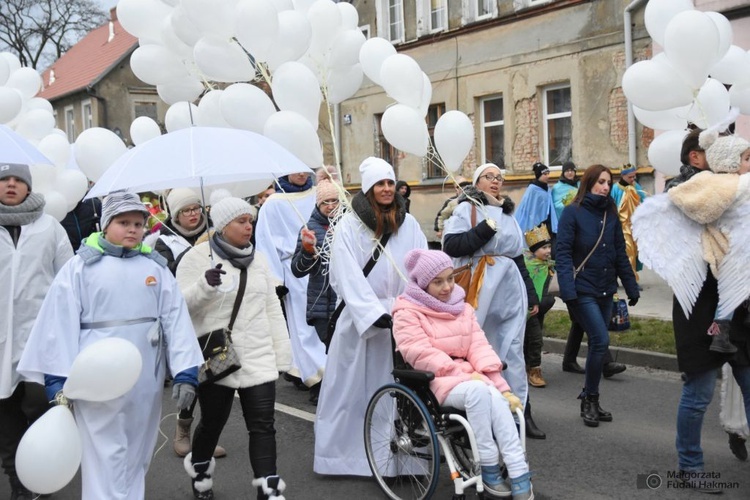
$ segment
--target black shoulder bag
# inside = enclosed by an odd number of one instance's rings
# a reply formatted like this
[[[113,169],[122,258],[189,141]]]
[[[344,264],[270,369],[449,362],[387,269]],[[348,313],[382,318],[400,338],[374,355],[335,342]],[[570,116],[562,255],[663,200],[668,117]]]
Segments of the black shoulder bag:
[[[239,370],[241,366],[240,360],[232,344],[231,334],[241,303],[243,299],[247,281],[247,269],[242,268],[240,272],[240,281],[228,327],[212,331],[199,337],[198,341],[202,351],[205,362],[201,365],[198,375],[199,386],[216,382]]]
[[[374,267],[378,260],[381,254],[381,249],[384,249],[392,233],[388,233],[382,235],[374,250],[372,255],[362,270],[364,277],[367,277]],[[328,349],[332,340],[338,319],[346,304],[342,298],[329,320],[327,327],[327,335],[324,343],[326,347],[326,354]]]

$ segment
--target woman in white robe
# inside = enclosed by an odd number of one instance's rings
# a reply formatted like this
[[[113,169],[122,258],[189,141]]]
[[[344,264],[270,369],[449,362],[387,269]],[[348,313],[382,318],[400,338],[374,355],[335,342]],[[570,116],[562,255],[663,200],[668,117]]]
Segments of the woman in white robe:
[[[330,347],[316,415],[314,472],[321,474],[371,476],[364,446],[364,417],[369,398],[382,386],[393,381],[392,372],[391,310],[396,298],[405,288],[404,256],[412,248],[427,248],[426,239],[416,219],[406,213],[403,199],[395,193],[395,175],[391,166],[381,159],[369,158],[361,164],[362,190],[352,200],[352,209],[338,221],[334,229],[330,267],[331,283],[338,295],[346,304],[338,320]],[[384,232],[391,235],[370,274],[365,278],[362,272]],[[383,222],[385,213],[392,214],[391,225]]]
[[[92,233],[78,252],[58,273],[44,301],[19,364],[19,372],[36,382],[45,383],[49,395],[54,395],[62,386],[78,353],[98,340],[113,337],[126,339],[137,347],[142,357],[142,369],[135,386],[123,396],[107,402],[74,401],[73,409],[83,446],[82,465],[82,500],[139,500],[145,497],[145,477],[154,451],[161,414],[161,402],[167,366],[171,368],[175,385],[197,385],[197,367],[203,360],[186,306],[175,279],[166,265],[166,260],[141,243],[146,210],[135,194],[112,207],[105,199],[102,221],[105,233]],[[126,240],[115,241],[108,223],[116,226],[121,218],[131,218]]]

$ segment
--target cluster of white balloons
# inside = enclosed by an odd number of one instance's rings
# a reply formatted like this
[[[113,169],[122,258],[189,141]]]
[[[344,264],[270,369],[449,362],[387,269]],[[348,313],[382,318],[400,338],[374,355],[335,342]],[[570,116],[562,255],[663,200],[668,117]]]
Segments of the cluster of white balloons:
[[[732,26],[725,16],[716,12],[704,12],[696,10],[692,0],[652,0],[646,5],[645,16],[646,28],[653,41],[665,50],[651,59],[638,62],[628,68],[623,77],[622,85],[624,93],[633,106],[635,116],[645,126],[665,132],[657,136],[649,148],[648,159],[653,166],[667,176],[677,175],[681,164],[679,156],[682,141],[687,133],[686,128],[688,121],[704,129],[721,122],[728,114],[731,107],[738,107],[742,114],[750,114],[750,53],[733,44]],[[728,91],[724,84],[732,86]]]
[[[65,487],[75,475],[81,463],[82,453],[81,439],[73,414],[67,406],[61,405],[50,409],[29,428],[21,439],[16,453],[15,464],[18,477],[27,488],[39,494],[51,494]],[[139,351],[131,342],[118,338],[104,338],[84,348],[75,359],[63,388],[63,394],[71,400],[102,402],[113,400],[129,392],[138,380],[142,367],[142,359]]]

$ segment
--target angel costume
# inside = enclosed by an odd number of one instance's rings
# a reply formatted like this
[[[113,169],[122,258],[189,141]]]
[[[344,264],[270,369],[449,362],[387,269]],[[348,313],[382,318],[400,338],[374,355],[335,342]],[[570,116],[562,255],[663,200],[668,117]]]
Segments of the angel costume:
[[[119,247],[120,255],[116,257],[98,233],[93,233],[84,243],[76,256],[66,263],[55,278],[43,303],[20,362],[18,371],[33,381],[44,384],[44,376],[67,377],[75,358],[81,350],[101,339],[114,337],[126,339],[137,347],[142,357],[142,371],[134,387],[123,396],[107,402],[74,401],[73,410],[81,438],[83,451],[81,464],[83,500],[138,500],[144,498],[145,478],[154,450],[161,416],[161,405],[167,364],[174,376],[201,365],[203,359],[184,300],[164,259],[145,245],[129,250]]]
[[[356,212],[348,212],[337,223],[334,230],[330,266],[331,283],[338,295],[346,304],[337,322],[330,349],[316,414],[314,471],[320,474],[372,476],[364,448],[364,421],[366,409],[371,396],[382,386],[393,381],[392,340],[388,329],[378,328],[373,325],[383,314],[390,314],[396,297],[402,293],[406,284],[405,280],[404,255],[413,248],[427,248],[426,239],[416,219],[404,212],[403,201],[400,202],[403,221],[397,232],[392,234],[370,274],[366,278],[361,271],[371,257],[378,240],[371,229],[356,214],[358,197],[365,198],[360,193],[351,201]]]
[[[627,256],[637,280],[638,278],[638,271],[642,268],[642,264],[638,260],[638,248],[634,240],[632,233],[632,215],[636,209],[643,201],[646,197],[646,194],[642,187],[636,182],[630,184],[620,181],[612,186],[611,195],[615,201],[625,240]]]
[[[306,386],[311,387],[320,382],[323,376],[326,360],[325,348],[313,326],[307,324],[306,319],[308,276],[297,278],[292,274],[291,263],[300,230],[309,218],[315,207],[316,198],[315,187],[301,192],[277,193],[270,196],[262,206],[256,229],[256,248],[266,256],[272,274],[279,283],[287,288],[288,292],[283,298],[286,319],[292,346],[293,368],[299,370],[299,376]]]

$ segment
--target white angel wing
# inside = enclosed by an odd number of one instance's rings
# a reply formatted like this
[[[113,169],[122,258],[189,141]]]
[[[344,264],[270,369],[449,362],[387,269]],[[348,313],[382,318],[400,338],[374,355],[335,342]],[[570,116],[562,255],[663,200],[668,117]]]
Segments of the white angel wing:
[[[672,289],[685,314],[689,316],[707,275],[707,266],[703,259],[701,237],[703,227],[685,216],[671,201],[665,192],[648,198],[636,209],[632,217],[633,234],[637,243],[639,259],[667,282]]]
[[[729,315],[744,301],[750,297],[750,199],[741,203],[737,203],[725,212],[719,220],[718,225],[724,234],[728,236],[729,242],[729,250],[719,265],[718,287],[719,291],[719,316]]]

